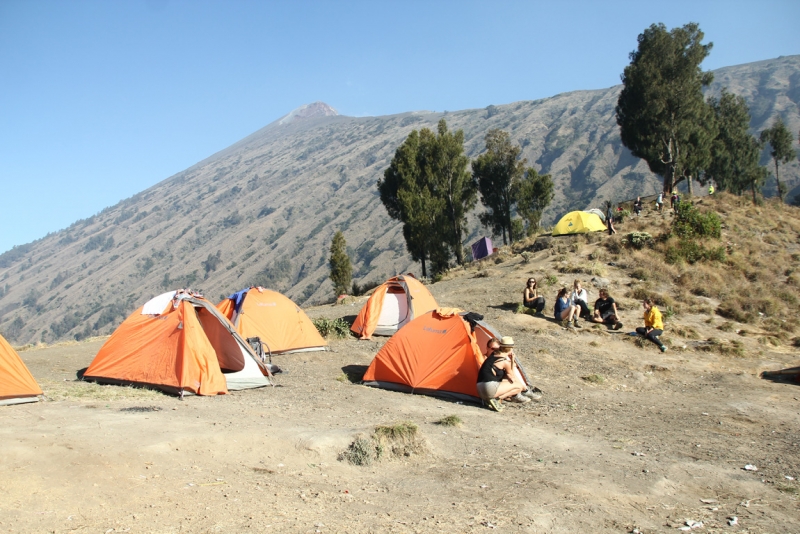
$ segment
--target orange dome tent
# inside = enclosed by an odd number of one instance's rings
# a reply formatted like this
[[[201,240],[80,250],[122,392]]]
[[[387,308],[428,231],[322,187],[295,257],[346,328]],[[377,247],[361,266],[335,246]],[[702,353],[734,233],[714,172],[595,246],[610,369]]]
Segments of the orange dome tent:
[[[271,374],[229,322],[213,305],[198,294],[181,290],[166,293],[152,299],[125,320],[102,347],[84,374],[83,379],[102,383],[147,385],[172,393],[209,395],[222,394],[232,390],[269,386]]]
[[[376,288],[369,299],[362,308],[352,326],[350,330],[362,339],[369,339],[373,334],[387,336],[391,336],[410,321],[438,307],[436,300],[424,285],[410,274],[394,276]]]
[[[278,292],[259,287],[252,287],[234,294],[220,302],[217,306],[221,313],[231,321],[240,335],[246,339],[258,337],[270,353],[284,353],[308,351],[326,350],[327,344],[306,314],[290,299]]]
[[[37,396],[43,394],[33,377],[17,353],[1,335],[0,337],[0,406],[5,405],[35,402],[39,400]]]
[[[416,318],[399,331],[380,349],[363,377],[364,385],[399,391],[450,398],[464,401],[481,402],[476,386],[478,371],[485,358],[484,352],[489,339],[501,335],[490,326],[479,320],[471,320],[471,315],[456,309],[440,308]],[[519,379],[525,381],[520,374]]]

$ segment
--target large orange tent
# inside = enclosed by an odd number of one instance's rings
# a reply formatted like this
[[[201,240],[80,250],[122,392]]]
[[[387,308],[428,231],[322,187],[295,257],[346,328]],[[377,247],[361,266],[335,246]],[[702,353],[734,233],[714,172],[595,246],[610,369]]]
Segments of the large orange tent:
[[[484,360],[487,342],[491,337],[500,337],[499,333],[489,325],[469,314],[456,309],[440,308],[416,318],[399,331],[380,349],[363,377],[365,385],[406,392],[451,398],[466,401],[481,402],[476,386],[479,369]],[[520,373],[519,378],[524,382],[524,378]]]
[[[360,339],[369,339],[373,334],[387,336],[391,336],[410,321],[438,307],[436,300],[424,285],[410,274],[394,276],[377,287],[360,311],[351,328],[352,332],[358,335]]]
[[[38,397],[42,392],[35,380],[17,353],[1,335],[0,337],[0,406],[5,405],[25,403],[39,401]]]
[[[171,393],[208,395],[223,394],[231,390],[244,389],[269,385],[271,376],[265,365],[235,330],[232,324],[209,302],[196,293],[181,290],[166,293],[152,299],[126,319],[102,347],[84,374],[83,379],[102,383],[127,384],[151,386]]]
[[[278,292],[259,287],[252,287],[234,294],[220,302],[217,306],[221,313],[231,321],[240,335],[246,339],[258,337],[270,353],[284,353],[323,350],[327,349],[327,344],[306,314],[290,299]]]

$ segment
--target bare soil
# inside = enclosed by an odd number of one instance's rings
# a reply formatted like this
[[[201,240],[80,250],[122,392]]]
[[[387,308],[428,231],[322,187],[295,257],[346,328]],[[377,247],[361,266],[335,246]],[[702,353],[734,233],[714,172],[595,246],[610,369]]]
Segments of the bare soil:
[[[662,355],[653,344],[639,344],[626,334],[641,322],[640,308],[621,298],[624,327],[619,333],[587,326],[573,333],[549,319],[514,313],[526,277],[554,273],[547,250],[525,265],[519,255],[482,270],[462,270],[430,287],[440,304],[477,311],[505,335],[513,335],[531,380],[545,392],[542,402],[507,406],[499,415],[480,406],[369,388],[348,380],[361,374],[384,341],[332,340],[331,351],[274,357],[285,372],[277,377],[278,386],[215,397],[176,398],[157,392],[117,386],[100,386],[75,381],[75,372],[89,364],[104,340],[29,350],[20,353],[45,392],[44,402],[0,408],[0,532],[489,532],[667,532],[685,526],[687,520],[704,523],[699,532],[800,532],[800,385],[759,379],[758,372],[798,365],[796,348],[762,346],[754,339],[716,329],[722,318],[690,315],[672,318],[664,337],[671,349]],[[338,459],[357,434],[400,421],[416,422],[427,444],[423,452],[358,467]],[[741,338],[744,357],[694,350],[696,344],[669,332],[678,326],[723,339]],[[352,317],[364,299],[351,304],[309,309],[311,317]],[[621,294],[629,280],[623,271],[608,266],[611,294]],[[464,421],[460,427],[443,427],[436,422],[452,414]],[[546,289],[548,311],[557,286]],[[574,275],[560,275],[560,282],[570,282]],[[592,300],[598,292],[587,282]]]

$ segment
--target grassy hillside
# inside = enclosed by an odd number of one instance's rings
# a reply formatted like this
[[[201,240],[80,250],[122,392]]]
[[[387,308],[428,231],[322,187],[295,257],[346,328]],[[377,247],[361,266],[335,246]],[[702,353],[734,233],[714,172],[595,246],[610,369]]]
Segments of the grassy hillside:
[[[276,122],[215,155],[149,189],[51,235],[0,254],[0,331],[16,344],[108,334],[128,314],[153,295],[169,289],[189,286],[203,290],[212,301],[254,283],[280,290],[303,305],[325,302],[331,295],[327,258],[331,238],[338,229],[344,231],[359,285],[379,280],[409,269],[416,270],[406,252],[400,226],[389,219],[378,198],[375,185],[399,145],[413,128],[433,127],[444,117],[451,129],[464,129],[466,153],[472,158],[483,152],[485,132],[493,128],[505,129],[523,148],[523,156],[542,172],[553,175],[556,197],[545,215],[546,224],[568,210],[599,206],[605,200],[619,201],[657,191],[660,180],[621,146],[613,113],[619,88],[572,92],[545,99],[453,112],[416,112],[385,117],[299,116]],[[746,97],[754,111],[753,128],[756,132],[771,124],[771,118],[780,113],[793,133],[800,129],[798,81],[800,77],[800,55],[717,70],[714,92],[723,84]],[[791,189],[800,184],[800,169],[795,161],[781,171]],[[468,243],[484,233],[475,212],[470,220]]]

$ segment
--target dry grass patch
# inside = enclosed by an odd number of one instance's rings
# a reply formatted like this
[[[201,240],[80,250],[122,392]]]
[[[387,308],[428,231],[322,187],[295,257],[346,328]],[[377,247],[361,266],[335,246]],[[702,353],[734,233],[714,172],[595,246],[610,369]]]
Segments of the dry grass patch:
[[[435,422],[435,424],[446,427],[458,427],[462,426],[463,422],[459,416],[455,415],[449,415]]]
[[[161,391],[144,387],[140,387],[117,385],[103,385],[91,382],[79,381],[64,382],[40,381],[40,385],[44,393],[45,400],[52,401],[75,400],[102,401],[133,400],[149,400],[164,399],[167,395]]]
[[[370,435],[359,434],[345,451],[339,455],[339,460],[348,462],[354,465],[367,466],[381,460],[402,457],[408,457],[425,452],[427,448],[417,425],[409,421],[404,421],[391,425],[382,425],[376,426]]]
[[[744,358],[745,356],[744,346],[742,342],[737,340],[724,341],[717,338],[712,337],[697,346],[698,350],[709,352],[715,352],[724,356],[729,356],[739,358]]]
[[[670,332],[682,338],[687,339],[700,339],[700,335],[695,328],[690,326],[678,325],[671,325]]]

